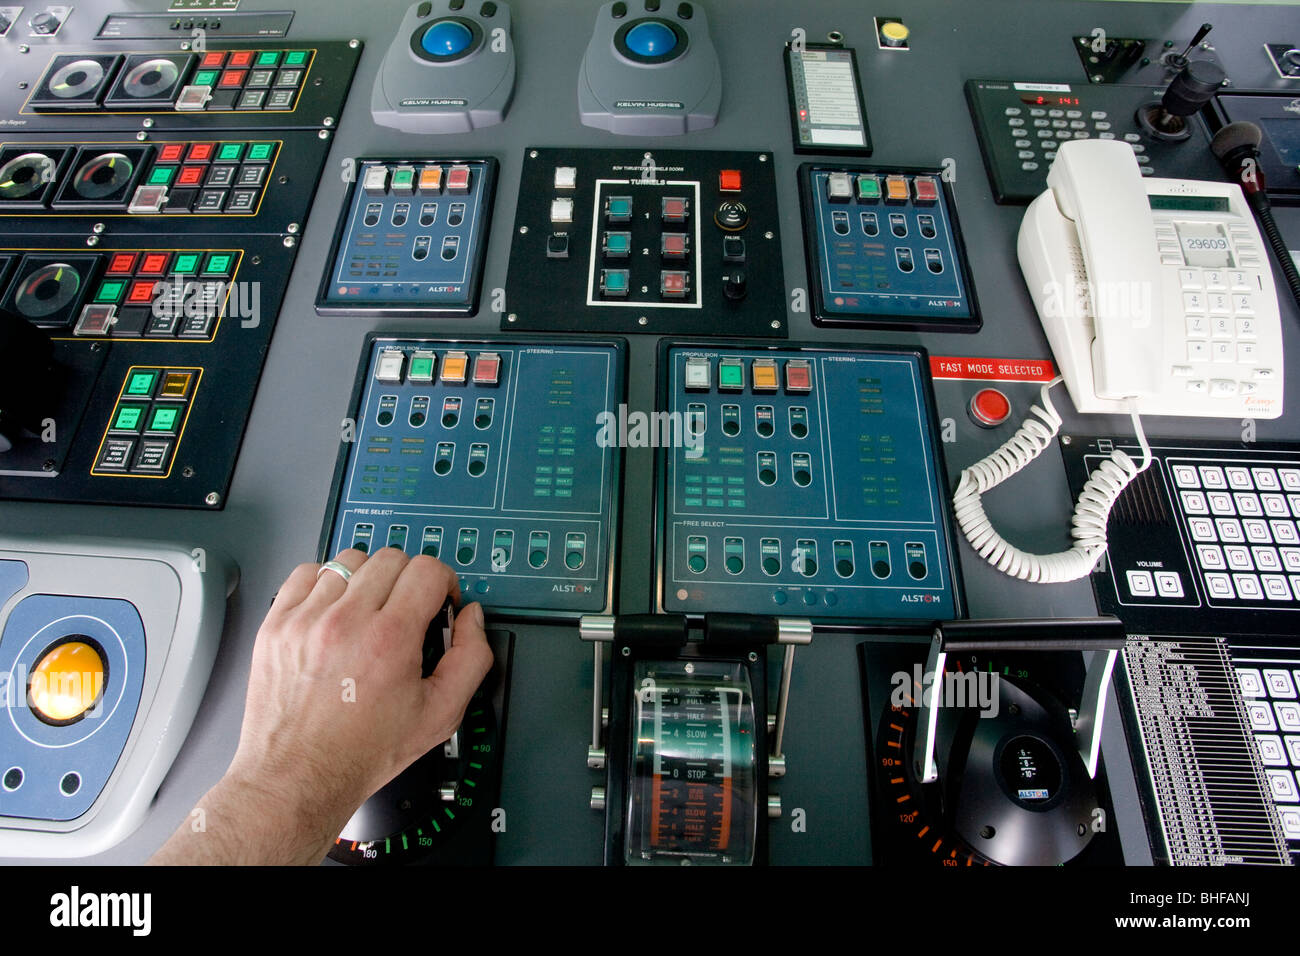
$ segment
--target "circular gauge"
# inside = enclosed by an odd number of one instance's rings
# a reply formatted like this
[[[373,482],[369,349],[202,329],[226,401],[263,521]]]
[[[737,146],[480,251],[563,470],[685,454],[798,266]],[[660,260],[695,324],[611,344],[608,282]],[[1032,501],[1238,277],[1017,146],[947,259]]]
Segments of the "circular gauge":
[[[179,69],[173,61],[165,58],[155,58],[139,64],[128,73],[123,82],[123,90],[129,96],[135,98],[150,98],[160,96],[171,88],[179,78]]]
[[[499,761],[499,741],[494,709],[482,690],[474,696],[456,739],[458,754],[449,757],[445,746],[436,747],[364,803],[348,823],[327,855],[335,862],[352,865],[402,864],[415,862],[445,845],[449,837],[463,828],[467,820],[484,810],[476,805],[486,798]],[[475,825],[488,826],[486,821],[478,820]]]
[[[754,857],[757,821],[757,787],[755,763],[755,708],[747,670],[739,663],[701,660],[638,663],[635,670],[632,729],[631,768],[628,785],[625,861],[630,864],[750,864]]]
[[[57,165],[51,156],[35,152],[18,155],[0,166],[0,200],[20,200],[38,193],[53,179]]]
[[[946,673],[944,685],[932,691],[940,701],[936,739],[937,782],[920,784],[913,756],[919,709],[911,705],[887,707],[881,719],[875,766],[886,825],[895,831],[897,843],[912,860],[947,866],[995,865],[1058,865],[1070,862],[1087,848],[1095,835],[1092,825],[1099,798],[1076,749],[1067,714],[1045,691],[1007,673],[981,673],[971,668]],[[954,706],[954,698],[960,696],[967,704]]]
[[[62,263],[51,263],[37,269],[19,283],[14,300],[14,308],[25,317],[35,319],[44,318],[59,312],[76,301],[81,285],[81,278],[75,267]]]
[[[91,59],[80,59],[69,63],[60,68],[51,78],[48,85],[49,91],[53,96],[65,99],[74,98],[95,89],[105,76],[104,68],[99,62]]]
[[[129,157],[121,153],[112,152],[94,156],[77,169],[72,181],[74,191],[84,199],[103,199],[114,195],[129,184],[134,174],[134,165]]]

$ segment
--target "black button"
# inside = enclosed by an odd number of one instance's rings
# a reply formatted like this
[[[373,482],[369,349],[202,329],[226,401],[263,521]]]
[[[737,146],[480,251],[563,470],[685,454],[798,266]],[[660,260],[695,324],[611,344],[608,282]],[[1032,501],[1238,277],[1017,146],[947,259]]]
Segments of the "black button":
[[[627,14],[627,7],[626,3],[621,0],[617,1],[611,9],[611,16],[615,19],[623,19]]]
[[[683,2],[678,4],[677,13],[678,18],[685,20],[691,19],[693,15],[693,8],[691,4]]]
[[[66,795],[70,796],[74,794],[80,789],[81,783],[81,779],[78,773],[74,772],[67,772],[60,781],[60,790]]]
[[[547,241],[547,258],[567,259],[569,256],[569,238],[567,234],[552,234]]]
[[[417,18],[422,19],[428,17],[431,13],[431,3],[426,1],[427,2],[422,2],[417,9]]]
[[[658,12],[660,8],[660,0],[646,0],[645,5],[645,10],[648,12]]]
[[[209,29],[216,30],[221,27],[221,20],[214,20],[210,22]]]
[[[452,11],[459,11],[463,9],[464,5],[464,0],[450,0],[449,9]]]
[[[914,561],[909,564],[909,572],[913,578],[920,580],[926,576],[926,567],[922,562]]]
[[[879,560],[873,563],[873,571],[876,576],[880,578],[885,578],[889,576],[890,571],[890,567],[888,563],[882,560]]]
[[[9,769],[4,776],[4,787],[9,791],[15,790],[22,784],[24,776],[22,769],[16,766]]]
[[[774,432],[774,427],[771,422],[765,420],[758,422],[756,429],[758,433],[761,437],[770,437]]]
[[[480,9],[480,15],[486,18],[490,18],[496,15],[497,9],[497,4],[491,0],[487,0],[482,5]]]

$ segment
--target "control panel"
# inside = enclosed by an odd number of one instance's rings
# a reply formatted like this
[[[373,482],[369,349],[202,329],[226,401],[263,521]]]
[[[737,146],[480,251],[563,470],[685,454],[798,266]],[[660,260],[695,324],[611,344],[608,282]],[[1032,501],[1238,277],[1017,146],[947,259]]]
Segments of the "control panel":
[[[1091,575],[1101,610],[1118,615],[1133,633],[1296,635],[1300,620],[1300,446],[1292,444],[1152,440],[1152,465],[1128,486],[1110,515],[1108,560]],[[1078,492],[1091,469],[1115,447],[1137,456],[1142,453],[1132,439],[1074,437],[1063,449],[1071,485]]]
[[[369,551],[388,546],[439,558],[460,575],[462,594],[483,604],[489,614],[562,617],[606,611],[611,607],[621,461],[616,431],[617,409],[624,402],[625,346],[618,341],[510,340],[460,341],[369,336],[362,361],[350,421],[336,473],[334,501],[323,532],[321,553],[331,555],[350,547]]]
[[[999,203],[1027,203],[1047,189],[1046,176],[1060,143],[1072,139],[1118,139],[1132,144],[1143,176],[1220,181],[1223,173],[1209,150],[1209,138],[1203,122],[1194,114],[1171,124],[1172,133],[1158,132],[1137,122],[1140,109],[1160,105],[1165,89],[1152,87],[1010,80],[969,80],[965,87],[995,198]]]
[[[491,216],[497,168],[495,159],[426,158],[418,160],[363,160],[358,166],[336,232],[333,248],[316,302],[320,314],[433,315],[476,314]]]
[[[975,332],[981,321],[951,189],[943,170],[804,164],[799,170],[805,240],[814,304],[812,319],[817,324]]]
[[[656,551],[660,609],[677,613],[787,611],[804,616],[855,621],[952,619],[962,612],[930,381],[923,354],[913,350],[838,350],[830,348],[664,343],[660,350],[660,422],[651,439],[658,450]]]
[[[1300,203],[1300,103],[1300,94],[1293,92],[1277,94],[1235,92],[1219,94],[1215,101],[1215,119],[1222,124],[1246,121],[1256,124],[1263,134],[1259,147],[1259,163],[1268,195],[1275,202],[1292,204]],[[1296,52],[1297,78],[1300,78],[1300,50]]]
[[[741,336],[786,336],[786,301],[773,164],[769,153],[701,151],[534,149],[525,152],[507,283],[507,311],[502,328],[531,330],[715,334],[720,328]]]

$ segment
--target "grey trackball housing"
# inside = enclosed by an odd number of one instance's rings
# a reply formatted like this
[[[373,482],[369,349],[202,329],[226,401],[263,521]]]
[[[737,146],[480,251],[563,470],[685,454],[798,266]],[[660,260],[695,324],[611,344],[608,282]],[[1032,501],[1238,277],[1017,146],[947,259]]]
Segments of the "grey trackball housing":
[[[500,0],[426,0],[409,8],[378,72],[372,93],[371,112],[376,124],[411,133],[461,133],[503,122],[513,95],[516,70],[510,7]],[[453,41],[439,50],[430,50],[424,41],[429,31],[441,29]]]
[[[593,34],[581,65],[578,86],[579,111],[582,124],[625,135],[668,136],[709,128],[716,124],[722,93],[722,74],[704,11],[698,4],[668,0],[618,0],[600,7]],[[672,48],[661,54],[638,52],[629,45],[629,33],[644,24],[659,24],[659,36],[673,35]]]

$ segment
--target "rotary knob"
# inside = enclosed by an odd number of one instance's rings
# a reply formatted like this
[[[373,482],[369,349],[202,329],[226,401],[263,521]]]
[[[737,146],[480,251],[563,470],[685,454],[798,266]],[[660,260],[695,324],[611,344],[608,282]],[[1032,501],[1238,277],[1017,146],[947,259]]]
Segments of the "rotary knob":
[[[39,35],[53,35],[59,28],[61,24],[59,18],[49,11],[45,11],[33,17],[30,24],[33,32]]]

